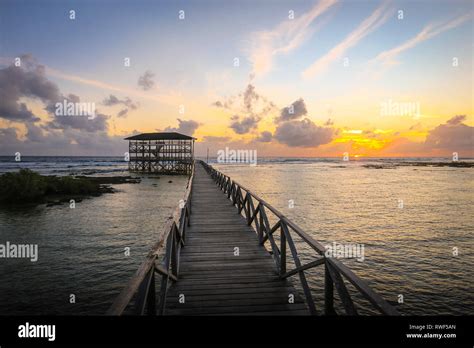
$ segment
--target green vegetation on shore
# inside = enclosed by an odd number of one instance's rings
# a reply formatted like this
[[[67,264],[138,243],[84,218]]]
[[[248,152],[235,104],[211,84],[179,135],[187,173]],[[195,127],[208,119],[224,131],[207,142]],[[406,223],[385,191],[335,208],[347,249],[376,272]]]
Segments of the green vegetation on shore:
[[[25,203],[42,202],[48,196],[69,195],[73,196],[90,195],[99,195],[104,192],[100,184],[86,178],[76,178],[69,176],[58,177],[54,176],[44,176],[32,171],[28,169],[22,169],[18,172],[12,173],[6,173],[0,176],[0,203]]]

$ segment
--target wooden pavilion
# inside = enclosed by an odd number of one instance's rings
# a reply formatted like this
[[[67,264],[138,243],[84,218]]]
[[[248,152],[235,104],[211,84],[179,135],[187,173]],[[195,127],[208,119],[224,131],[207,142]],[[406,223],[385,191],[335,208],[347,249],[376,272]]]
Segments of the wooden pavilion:
[[[132,171],[162,173],[160,174],[190,174],[192,169],[194,158],[194,144],[195,138],[175,132],[160,132],[158,133],[144,133],[129,137],[124,139],[129,141],[129,170]]]

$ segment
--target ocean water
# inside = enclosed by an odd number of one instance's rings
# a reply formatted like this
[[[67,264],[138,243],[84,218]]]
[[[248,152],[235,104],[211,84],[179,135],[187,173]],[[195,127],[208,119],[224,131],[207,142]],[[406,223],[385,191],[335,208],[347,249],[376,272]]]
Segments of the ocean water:
[[[129,175],[127,163],[123,157],[82,157],[38,156],[22,156],[20,161],[15,161],[14,156],[0,156],[0,173],[19,171],[20,168],[29,169],[44,175],[92,175],[96,176],[105,175],[109,176],[120,175]]]
[[[0,242],[38,244],[39,259],[36,263],[26,259],[0,259],[0,314],[58,314],[71,315],[103,314],[134,273],[162,232],[162,226],[184,195],[187,180],[187,176],[175,176],[139,175],[131,174],[142,178],[141,184],[115,184],[116,193],[84,200],[71,209],[66,205],[48,207],[41,205],[34,207],[0,209]],[[0,171],[16,171],[19,167],[28,168],[45,174],[62,175],[70,173],[108,176],[130,175],[122,158],[99,158],[24,157],[21,163],[12,162],[11,158],[1,158]],[[70,304],[71,293],[75,296],[76,303]],[[130,256],[125,255],[126,248],[130,248]]]
[[[259,161],[257,166],[241,164],[218,164],[214,166],[271,204],[315,239],[327,247],[336,244],[359,244],[364,246],[364,261],[353,258],[341,260],[386,299],[393,303],[402,314],[437,315],[474,314],[474,220],[474,168],[464,168],[421,166],[404,166],[405,162],[414,161],[431,162],[450,161],[446,159],[377,159],[344,162],[339,159],[273,159]],[[307,274],[321,309],[324,277],[320,269],[315,269]],[[315,254],[296,238],[300,256],[307,261],[314,259]],[[367,164],[378,165],[385,169],[366,168]],[[362,308],[369,308],[362,302]]]
[[[269,158],[259,160],[256,166],[241,164],[215,164],[219,169],[266,200],[324,245],[335,243],[356,243],[364,246],[364,260],[348,259],[341,260],[386,299],[395,303],[403,295],[403,302],[395,307],[403,314],[474,314],[473,265],[474,168],[463,168],[397,165],[407,161],[437,162],[445,159],[377,159],[343,162],[339,159],[295,159]],[[142,183],[116,185],[117,193],[84,200],[71,210],[68,205],[48,207],[0,208],[0,242],[39,244],[39,260],[33,263],[25,259],[0,259],[0,314],[103,314],[137,268],[161,232],[161,227],[184,194],[187,178],[179,176],[140,175]],[[0,157],[0,173],[27,168],[46,174],[129,175],[124,161],[117,157],[31,157],[15,163],[11,157]],[[322,305],[322,274],[319,268],[307,273],[318,306]],[[295,237],[300,256],[305,261],[313,259],[315,255]],[[385,169],[366,168],[367,164],[382,165]],[[70,294],[75,295],[76,303],[70,304]],[[130,256],[125,256],[125,248],[130,248]],[[360,300],[362,312],[367,307]],[[453,255],[453,248],[457,248],[458,256]]]

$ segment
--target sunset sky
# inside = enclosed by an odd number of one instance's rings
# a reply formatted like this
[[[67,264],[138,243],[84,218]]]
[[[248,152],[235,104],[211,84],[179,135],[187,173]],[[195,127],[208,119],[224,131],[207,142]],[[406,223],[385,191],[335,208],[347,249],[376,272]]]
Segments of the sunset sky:
[[[212,155],[222,148],[257,149],[259,156],[340,156],[347,151],[352,156],[448,156],[457,151],[460,157],[474,157],[473,86],[473,1],[342,1],[330,0],[308,1],[204,1],[0,1],[0,155],[12,155],[18,151],[25,155],[120,155],[128,149],[124,137],[140,132],[174,130],[197,137],[197,155],[203,155],[209,147]],[[95,104],[97,116],[93,119],[80,116],[55,116],[53,106],[64,100]],[[21,66],[14,66],[16,57],[21,58]],[[70,19],[70,10],[75,10],[75,19]],[[130,67],[123,64],[130,57]]]

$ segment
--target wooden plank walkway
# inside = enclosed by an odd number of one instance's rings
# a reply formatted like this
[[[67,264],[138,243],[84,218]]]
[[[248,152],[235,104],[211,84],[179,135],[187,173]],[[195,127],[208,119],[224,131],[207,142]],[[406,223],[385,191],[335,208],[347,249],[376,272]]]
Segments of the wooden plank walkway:
[[[260,246],[255,232],[237,212],[236,208],[211,178],[201,164],[196,164],[193,184],[191,224],[186,233],[186,244],[181,251],[180,260],[179,280],[169,288],[166,303],[165,315],[309,315],[308,308],[289,280],[280,280],[273,259],[263,246]],[[294,294],[294,303],[289,303],[289,295]],[[235,247],[239,248],[239,256],[234,255]],[[184,303],[180,303],[184,295]]]

